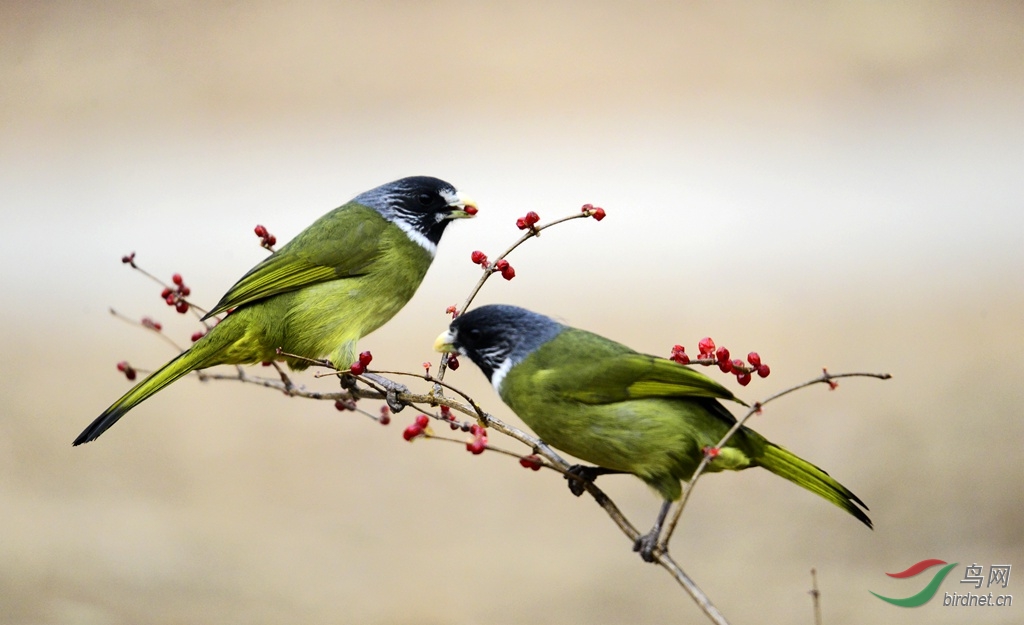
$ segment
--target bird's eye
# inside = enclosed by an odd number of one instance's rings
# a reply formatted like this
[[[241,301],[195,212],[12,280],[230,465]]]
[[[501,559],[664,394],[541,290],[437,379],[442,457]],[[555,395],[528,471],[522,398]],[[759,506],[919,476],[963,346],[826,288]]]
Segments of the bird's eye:
[[[424,193],[419,195],[418,198],[419,203],[424,206],[428,206],[431,202],[432,198],[429,194]]]

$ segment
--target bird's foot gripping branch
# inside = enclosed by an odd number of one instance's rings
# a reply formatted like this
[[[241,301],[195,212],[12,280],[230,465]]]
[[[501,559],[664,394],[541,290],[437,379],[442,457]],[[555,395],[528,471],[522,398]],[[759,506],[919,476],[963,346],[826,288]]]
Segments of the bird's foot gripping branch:
[[[434,342],[440,359],[436,368],[428,361],[415,371],[374,368],[371,352],[354,353],[357,339],[382,323],[366,324],[357,333],[330,337],[336,344],[316,352],[273,344],[265,356],[246,360],[277,367],[278,377],[252,376],[239,366],[231,373],[201,371],[206,366],[236,362],[208,358],[172,377],[140,399],[131,393],[196,348],[184,349],[164,334],[161,324],[147,317],[138,322],[111,310],[115,315],[161,337],[178,351],[180,355],[126,394],[132,406],[191,370],[208,380],[232,380],[278,390],[290,396],[330,401],[338,411],[359,413],[386,427],[407,406],[418,412],[400,434],[405,441],[432,440],[462,445],[474,456],[487,451],[512,457],[526,470],[564,476],[573,495],[590,494],[643,558],[666,569],[714,623],[726,623],[724,617],[668,553],[668,543],[697,482],[704,473],[760,466],[815,493],[871,527],[866,506],[856,495],[816,466],[759,435],[744,424],[772,401],[797,390],[822,383],[834,389],[840,377],[890,377],[883,373],[824,373],[802,384],[778,392],[748,406],[723,385],[698,370],[699,366],[714,367],[741,386],[772,373],[757,351],[740,360],[706,336],[697,343],[697,356],[691,360],[682,344],[671,347],[666,358],[645,355],[600,335],[563,325],[550,317],[513,306],[493,305],[470,308],[481,288],[495,273],[510,281],[517,275],[508,257],[527,241],[551,227],[581,218],[605,219],[605,210],[588,204],[578,212],[544,224],[533,210],[514,222],[522,234],[507,249],[493,258],[474,250],[469,260],[480,267],[481,275],[461,305],[447,307],[448,327]],[[413,245],[404,249],[420,266],[405,277],[418,284],[441,235],[429,225],[476,213],[476,207],[448,185],[431,178],[411,183],[399,181],[363,194],[328,216],[341,222],[327,228],[350,228],[353,210],[383,229],[391,225]],[[287,300],[275,277],[282,271],[301,276],[300,281],[344,281],[338,269],[273,259],[303,245],[313,245],[324,237],[301,234],[275,252],[276,239],[262,224],[254,229],[261,245],[274,253],[252,270],[209,313],[197,308],[179,274],[167,285],[137,266],[134,252],[121,260],[161,284],[163,300],[183,315],[191,311],[202,325],[192,336],[193,345],[224,332],[218,328],[263,302]],[[595,482],[598,476],[618,473],[637,474],[664,498],[652,530],[642,534]],[[444,377],[460,367],[460,357],[476,364],[504,401],[534,432],[529,433],[503,421]],[[294,384],[275,361],[283,361],[298,371],[314,366],[317,377],[334,376],[342,382],[337,391],[316,391]],[[522,445],[518,451],[491,442],[494,431]],[[143,371],[121,360],[116,368],[131,381]],[[726,409],[722,401],[747,407],[739,420]],[[629,436],[637,453],[627,453],[615,438]],[[75,444],[97,437],[112,421],[97,431],[87,429]],[[594,466],[570,464],[559,452],[567,453]],[[441,214],[440,221],[415,219],[420,213]],[[630,426],[630,419],[644,420],[643,435]],[[357,262],[332,256],[335,264]],[[388,200],[401,204],[392,211]],[[261,267],[275,271],[262,275]]]

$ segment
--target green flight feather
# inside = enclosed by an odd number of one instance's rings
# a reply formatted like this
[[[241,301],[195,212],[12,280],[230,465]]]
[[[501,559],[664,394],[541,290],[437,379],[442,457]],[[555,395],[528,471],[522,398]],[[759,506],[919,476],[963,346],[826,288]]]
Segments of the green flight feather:
[[[704,397],[725,399],[743,403],[730,391],[707,376],[689,367],[665,359],[638,353],[628,347],[587,331],[570,328],[553,340],[562,350],[546,369],[537,374],[537,381],[569,399],[589,404],[601,404],[628,400],[661,397]],[[560,366],[569,358],[575,360],[570,367]]]
[[[320,283],[364,274],[381,252],[379,241],[383,230],[390,225],[380,214],[369,208],[349,203],[326,214],[297,236],[254,267],[233,285],[204,319],[252,302]]]

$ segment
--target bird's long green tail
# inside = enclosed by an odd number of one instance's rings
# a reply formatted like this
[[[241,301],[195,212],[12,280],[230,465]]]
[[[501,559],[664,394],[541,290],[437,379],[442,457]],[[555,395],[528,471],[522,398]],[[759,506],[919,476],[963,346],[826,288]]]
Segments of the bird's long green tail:
[[[228,328],[222,323],[188,349],[137,384],[96,418],[73,442],[75,446],[95,440],[130,410],[146,399],[182,377],[197,369],[219,364],[216,358],[219,352],[232,342]]]
[[[870,528],[873,528],[873,524],[865,512],[868,508],[857,496],[821,469],[790,452],[771,443],[766,443],[762,456],[757,459],[756,463],[774,473],[822,497],[848,512]]]

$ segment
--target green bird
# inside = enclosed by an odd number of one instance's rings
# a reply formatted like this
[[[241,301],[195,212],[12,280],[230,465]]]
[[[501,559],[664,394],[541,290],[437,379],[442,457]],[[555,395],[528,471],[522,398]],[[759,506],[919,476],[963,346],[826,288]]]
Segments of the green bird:
[[[597,467],[574,467],[571,472],[588,479],[607,473],[633,473],[665,499],[653,528],[635,546],[645,560],[651,561],[670,504],[682,496],[681,482],[691,479],[707,447],[714,447],[737,420],[718,400],[739,401],[730,391],[694,369],[666,359],[643,354],[597,334],[563,325],[544,315],[508,305],[486,305],[456,317],[435,342],[437,352],[456,352],[471,359],[485,374],[504,402],[546,443]],[[768,440],[748,427],[742,427],[706,468],[713,472],[760,466],[826,499],[872,528],[864,502],[823,470]],[[569,486],[577,496],[584,490],[574,478]]]
[[[133,387],[92,422],[73,442],[76,446],[96,439],[136,405],[190,372],[220,364],[248,364],[282,359],[277,350],[311,359],[329,358],[336,367],[346,367],[357,359],[357,341],[390,320],[413,296],[432,262],[444,231],[452,219],[470,217],[477,212],[476,205],[448,183],[433,177],[407,177],[368,191],[326,214],[245,274],[203,319],[227,312],[227,316],[192,346]],[[308,361],[283,358],[293,370],[308,368]]]

